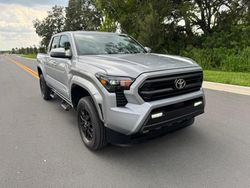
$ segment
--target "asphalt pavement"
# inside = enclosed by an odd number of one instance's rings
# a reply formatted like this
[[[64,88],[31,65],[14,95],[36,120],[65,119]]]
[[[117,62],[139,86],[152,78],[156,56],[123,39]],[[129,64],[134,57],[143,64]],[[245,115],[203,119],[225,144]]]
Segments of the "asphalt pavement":
[[[36,61],[8,55],[0,55],[0,187],[23,187],[27,188],[34,187],[42,188],[47,187],[125,187],[178,187],[192,188],[211,187],[227,188],[234,187],[246,188],[250,187],[250,96],[236,94],[206,89],[206,113],[196,118],[195,125],[168,135],[139,144],[128,147],[109,146],[99,152],[91,152],[83,145],[79,135],[76,119],[76,113],[72,110],[67,112],[62,109],[58,99],[48,102],[42,100],[37,79],[12,61],[10,59],[36,70]]]

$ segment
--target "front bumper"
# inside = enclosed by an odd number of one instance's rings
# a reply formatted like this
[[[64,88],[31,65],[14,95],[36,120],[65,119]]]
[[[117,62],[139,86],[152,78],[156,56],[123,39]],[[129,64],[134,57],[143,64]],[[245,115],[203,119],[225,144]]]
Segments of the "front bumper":
[[[116,94],[106,92],[104,96],[104,106],[103,110],[104,122],[105,127],[119,133],[126,135],[133,135],[142,132],[149,131],[155,128],[159,128],[165,125],[170,125],[176,122],[183,120],[192,118],[204,112],[205,103],[205,99],[203,89],[193,92],[186,94],[176,96],[154,101],[149,102],[145,102],[138,93],[139,87],[143,84],[146,79],[153,77],[158,77],[162,76],[180,74],[190,72],[202,71],[199,67],[193,67],[195,68],[178,69],[145,73],[139,76],[131,86],[130,90],[125,91],[125,95],[128,102],[125,107],[117,107],[116,102]],[[155,123],[158,125],[150,124],[149,119],[153,113],[157,113],[159,108],[164,111],[165,119],[161,119],[163,120]],[[174,111],[167,109],[172,105],[180,104],[185,103],[183,106],[178,109],[174,109]],[[195,107],[193,106],[197,99],[197,102],[202,101],[201,105]],[[187,108],[188,104],[185,102],[191,101],[190,105],[191,107]],[[178,105],[172,107],[178,108]]]
[[[106,117],[105,126],[108,128],[125,135],[131,135],[142,132],[147,132],[155,129],[159,129],[166,126],[171,126],[175,122],[177,122],[190,119],[200,114],[204,113],[205,101],[203,90],[179,96],[151,102],[146,102],[142,104],[135,104],[129,103],[124,107],[114,107],[107,110],[105,115]],[[158,118],[152,119],[152,114],[156,113],[163,113],[163,116]],[[199,106],[195,106],[198,102]]]

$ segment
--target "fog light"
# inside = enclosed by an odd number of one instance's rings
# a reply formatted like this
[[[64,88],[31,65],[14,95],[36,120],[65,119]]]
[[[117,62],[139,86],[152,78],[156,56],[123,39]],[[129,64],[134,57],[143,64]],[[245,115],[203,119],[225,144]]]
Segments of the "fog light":
[[[163,116],[163,112],[159,112],[161,113],[152,114],[151,117],[153,119],[159,118]]]
[[[194,107],[200,106],[200,105],[204,103],[201,101],[194,103]]]

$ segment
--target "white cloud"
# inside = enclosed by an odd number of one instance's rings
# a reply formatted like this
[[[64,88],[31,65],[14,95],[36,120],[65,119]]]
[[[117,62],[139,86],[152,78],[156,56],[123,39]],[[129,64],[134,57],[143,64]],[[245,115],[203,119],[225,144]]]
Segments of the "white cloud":
[[[20,5],[12,4],[9,5],[5,4],[0,4],[0,50],[9,50],[14,47],[25,47],[39,44],[41,40],[37,35],[33,27],[33,23],[32,23],[36,18],[41,19],[42,19],[47,16],[47,11],[52,8],[49,6],[42,6],[28,7]]]

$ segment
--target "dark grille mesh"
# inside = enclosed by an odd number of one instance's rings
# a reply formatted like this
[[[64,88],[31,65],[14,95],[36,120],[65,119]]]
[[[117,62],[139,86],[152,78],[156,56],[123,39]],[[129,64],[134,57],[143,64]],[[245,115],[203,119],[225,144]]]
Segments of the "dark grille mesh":
[[[145,101],[151,101],[158,100],[188,93],[200,90],[200,89],[202,85],[203,78],[203,74],[200,70],[200,72],[195,72],[176,75],[165,76],[161,77],[150,78],[146,80],[145,81],[139,89],[139,94],[143,99]],[[175,87],[175,83],[176,79],[184,79],[186,82],[186,87],[182,89],[178,89]]]

